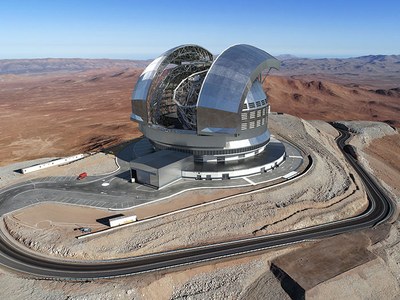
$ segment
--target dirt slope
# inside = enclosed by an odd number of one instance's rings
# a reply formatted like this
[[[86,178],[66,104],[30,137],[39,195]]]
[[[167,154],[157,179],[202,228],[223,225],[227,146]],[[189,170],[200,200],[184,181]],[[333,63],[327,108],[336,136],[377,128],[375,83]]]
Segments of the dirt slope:
[[[378,92],[356,85],[343,85],[334,83],[327,81],[322,81],[315,78],[311,80],[307,77],[299,79],[294,79],[289,77],[271,76],[265,82],[264,87],[270,97],[271,109],[274,111],[280,111],[301,117],[307,119],[318,119],[329,121],[344,119],[351,120],[363,120],[386,121],[392,125],[399,127],[400,123],[399,113],[400,111],[400,96],[394,93],[390,96],[383,95]]]
[[[134,69],[124,70],[93,71],[88,71],[69,74],[21,75],[4,75],[0,77],[0,164],[5,165],[13,162],[51,156],[65,156],[71,154],[100,149],[131,139],[139,135],[135,124],[129,120],[131,108],[130,100],[132,89],[141,71]]]
[[[37,74],[12,74],[0,75],[0,166],[14,162],[52,156],[62,156],[99,149],[117,144],[140,135],[135,124],[129,120],[131,109],[130,99],[133,88],[142,69],[114,67],[105,69],[95,69],[82,71],[56,72]],[[320,76],[307,75],[294,77],[270,76],[266,81],[264,87],[269,95],[272,111],[284,112],[306,119],[334,120],[341,119],[386,121],[394,126],[400,126],[400,96],[395,87],[388,89],[379,89],[379,82],[375,81],[376,87],[362,86],[349,82],[342,84],[319,79]]]

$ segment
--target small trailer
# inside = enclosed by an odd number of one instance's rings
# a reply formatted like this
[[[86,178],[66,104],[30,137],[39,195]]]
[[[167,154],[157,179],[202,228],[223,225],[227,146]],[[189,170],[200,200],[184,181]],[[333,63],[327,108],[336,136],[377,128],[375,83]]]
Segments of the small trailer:
[[[59,166],[67,164],[81,159],[85,157],[84,153],[72,156],[63,158],[56,159],[48,162],[34,165],[26,168],[22,168],[21,171],[22,174],[25,174],[51,167],[55,166]]]
[[[113,227],[122,225],[132,223],[137,221],[137,216],[135,215],[131,215],[133,216],[120,216],[112,218],[109,219],[109,223],[110,227]]]

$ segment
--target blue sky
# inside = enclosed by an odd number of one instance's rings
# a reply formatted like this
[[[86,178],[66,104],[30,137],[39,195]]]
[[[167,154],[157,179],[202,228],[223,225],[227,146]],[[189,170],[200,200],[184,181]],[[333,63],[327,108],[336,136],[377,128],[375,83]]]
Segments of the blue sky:
[[[286,1],[250,0],[246,1],[190,0],[148,1],[56,0],[50,1],[30,0],[0,0],[0,59],[14,58],[69,57],[96,58],[117,58],[142,59],[153,58],[168,49],[180,44],[189,43],[199,44],[216,54],[233,44],[246,43],[259,47],[274,55],[290,53],[297,56],[314,57],[344,57],[374,54],[400,54],[400,1],[323,1],[304,0]]]

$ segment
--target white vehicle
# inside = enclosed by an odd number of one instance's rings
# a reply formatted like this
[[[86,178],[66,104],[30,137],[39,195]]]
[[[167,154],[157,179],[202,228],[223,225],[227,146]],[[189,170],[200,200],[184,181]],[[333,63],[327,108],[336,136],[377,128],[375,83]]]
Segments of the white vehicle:
[[[116,217],[109,219],[110,228],[111,227],[113,227],[122,225],[131,223],[137,221],[137,216],[135,215],[131,215],[133,216],[122,216]]]

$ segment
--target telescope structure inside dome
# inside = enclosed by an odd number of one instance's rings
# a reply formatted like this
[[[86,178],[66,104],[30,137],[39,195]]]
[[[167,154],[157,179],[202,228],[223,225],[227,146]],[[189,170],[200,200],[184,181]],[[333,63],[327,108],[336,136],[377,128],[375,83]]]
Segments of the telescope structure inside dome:
[[[132,176],[135,180],[158,188],[178,177],[202,179],[228,179],[265,171],[274,160],[278,152],[280,157],[284,156],[284,146],[280,143],[280,150],[266,155],[265,150],[270,141],[270,134],[267,127],[269,109],[268,98],[263,89],[262,84],[270,69],[279,69],[281,63],[268,53],[251,45],[239,44],[228,48],[215,58],[208,50],[196,45],[182,45],[169,50],[158,57],[144,70],[137,82],[132,95],[132,110],[131,119],[139,124],[139,128],[150,143],[142,141],[142,148],[147,148],[145,156],[136,154],[136,158],[132,163]],[[155,172],[153,183],[149,178]],[[181,175],[172,175],[168,178],[168,172]]]

